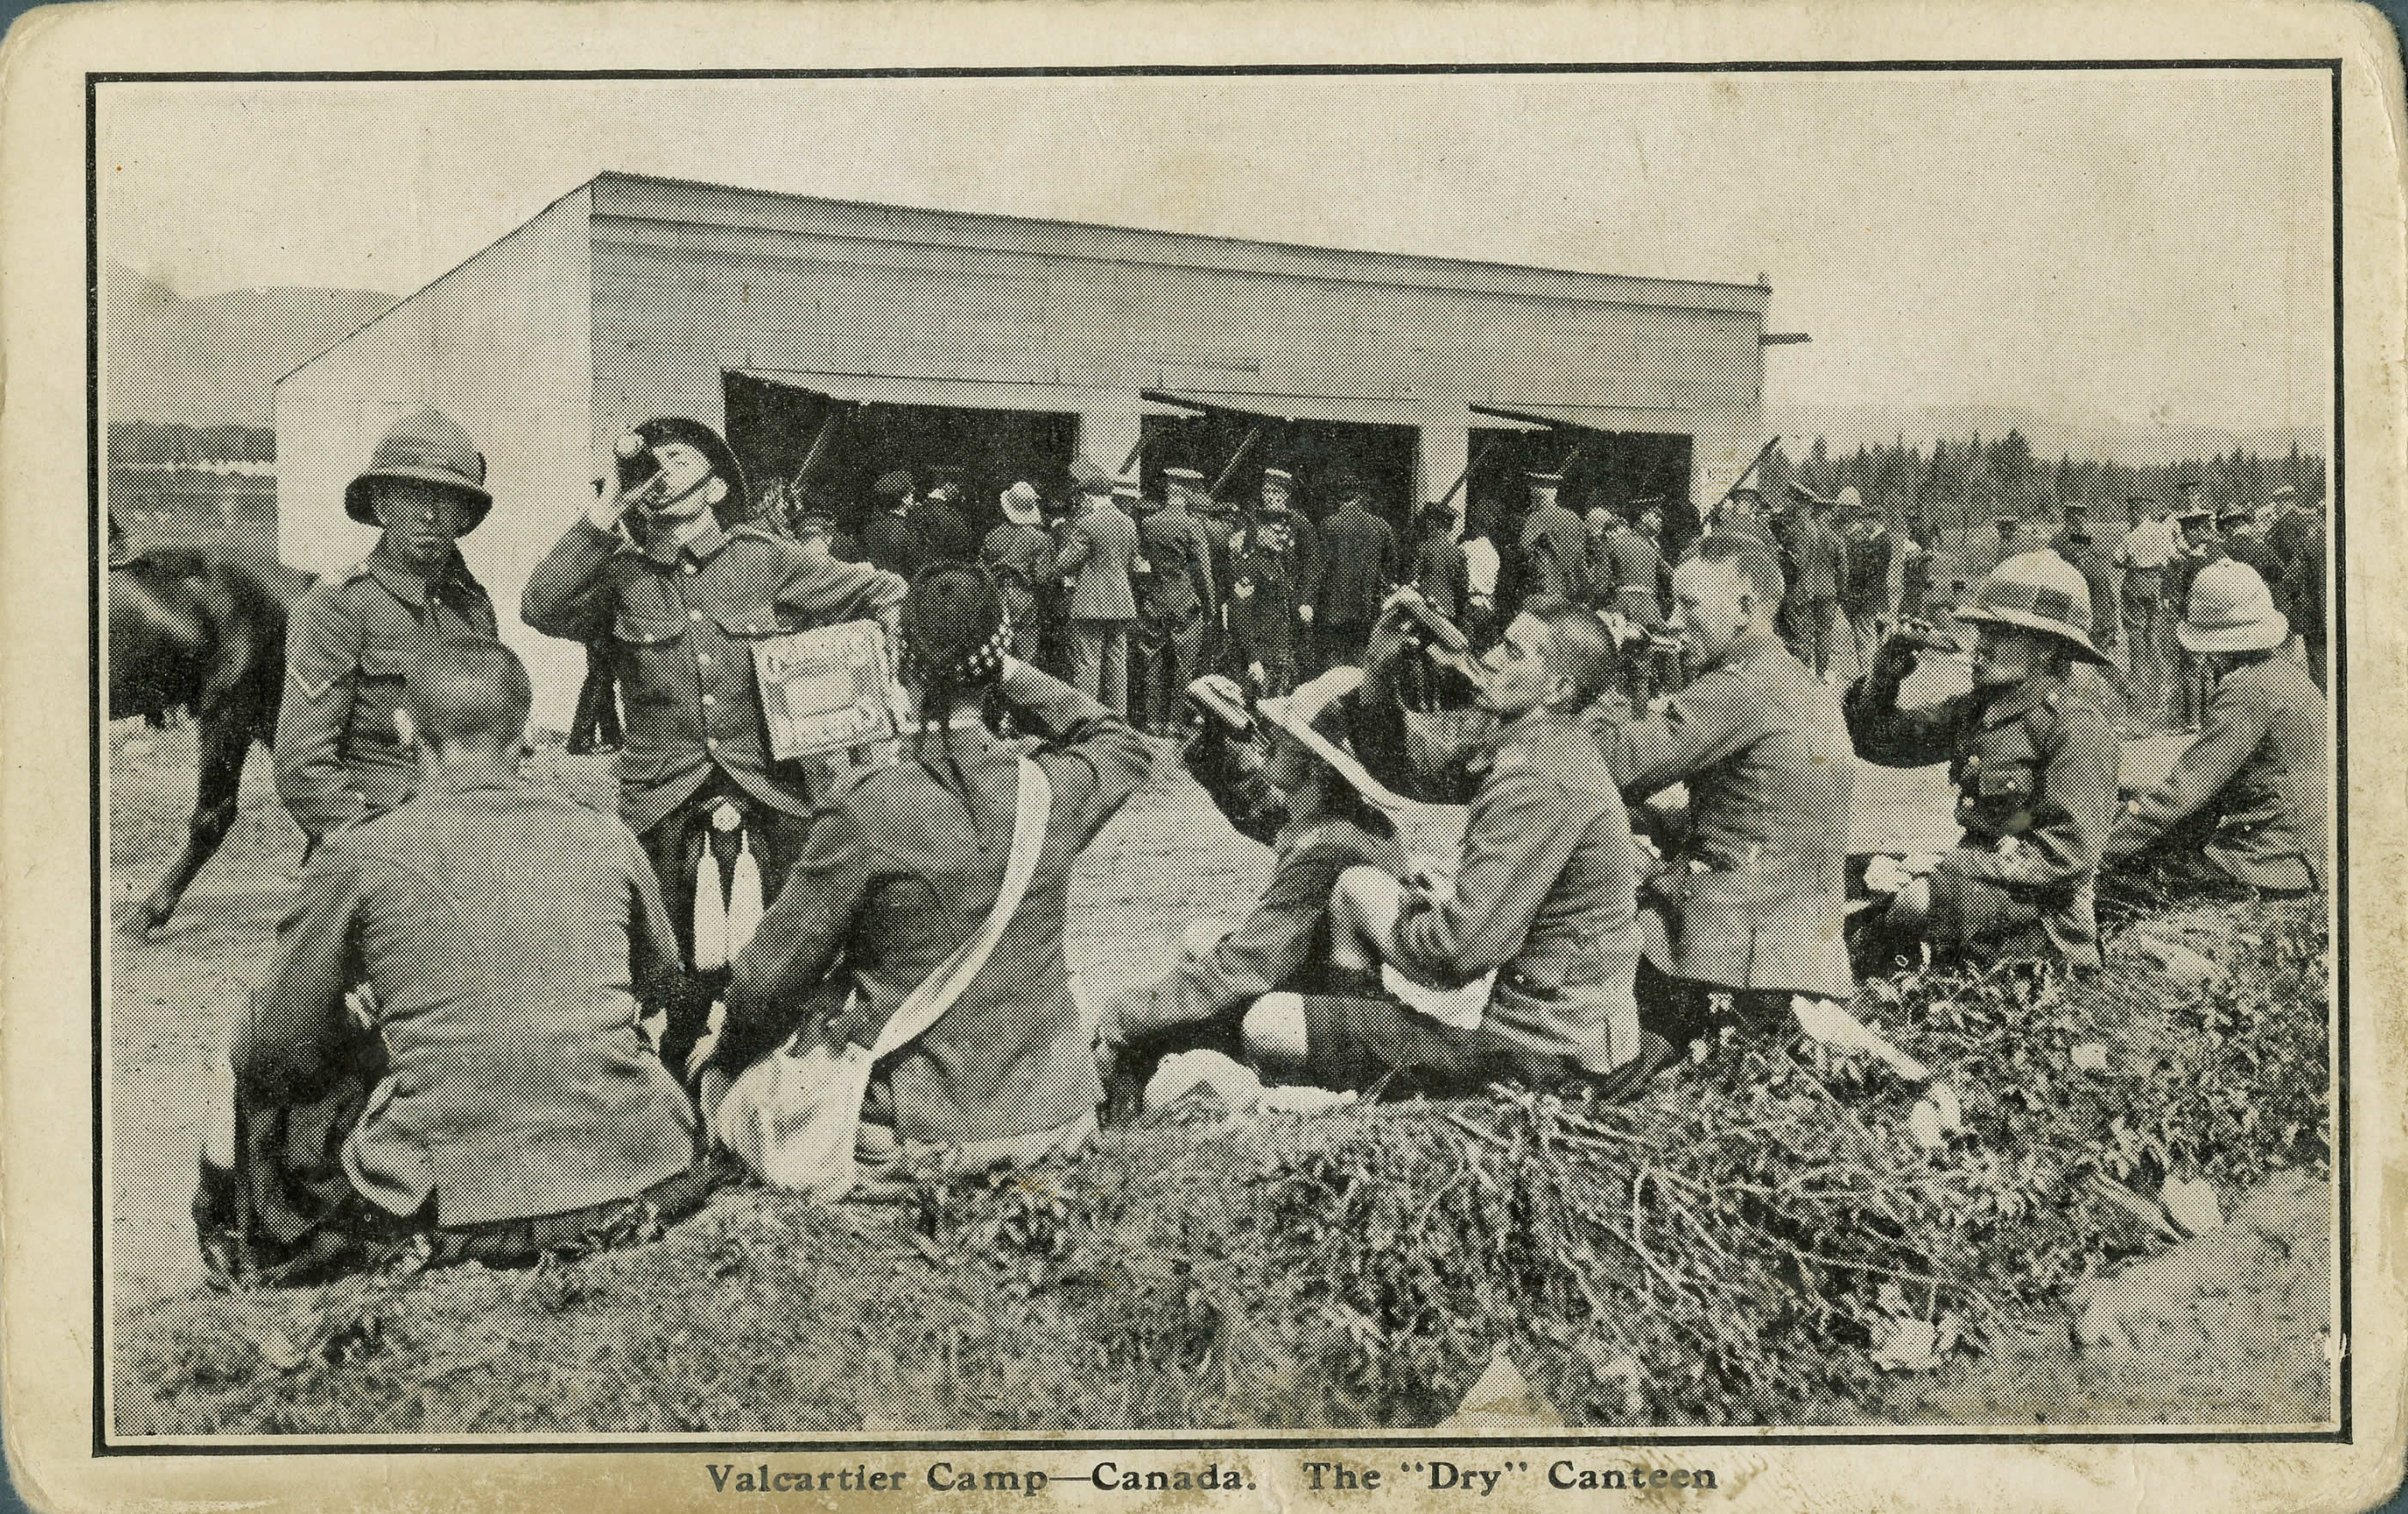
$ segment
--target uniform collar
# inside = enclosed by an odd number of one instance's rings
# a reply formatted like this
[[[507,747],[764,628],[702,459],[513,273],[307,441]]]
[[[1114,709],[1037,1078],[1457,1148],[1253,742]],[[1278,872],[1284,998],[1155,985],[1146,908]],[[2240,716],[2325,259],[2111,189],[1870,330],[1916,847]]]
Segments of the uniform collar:
[[[1738,668],[1751,663],[1784,645],[1775,633],[1751,627],[1742,631],[1735,637],[1728,649],[1713,665],[1717,668]]]
[[[699,561],[708,561],[724,546],[728,539],[718,524],[716,517],[708,512],[698,518],[696,527],[690,535],[682,535],[675,528],[645,531],[640,551],[661,566],[673,565],[682,554],[690,555]]]
[[[2053,674],[2042,674],[2000,693],[1985,707],[1981,717],[1984,728],[1995,728],[2041,707],[2060,702],[2064,681]]]
[[[423,609],[430,590],[469,584],[464,561],[456,546],[432,578],[423,578],[387,553],[380,540],[365,562],[366,571],[398,599],[414,610]]]

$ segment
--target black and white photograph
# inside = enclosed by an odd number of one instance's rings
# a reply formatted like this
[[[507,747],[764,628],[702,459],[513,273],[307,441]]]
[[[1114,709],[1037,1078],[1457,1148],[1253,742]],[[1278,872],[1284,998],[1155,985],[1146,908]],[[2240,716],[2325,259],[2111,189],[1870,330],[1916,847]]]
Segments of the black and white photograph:
[[[1767,1444],[2349,1441],[2349,783],[2384,743],[2347,743],[2344,310],[2341,61],[2326,57],[1403,65],[815,68],[801,55],[691,72],[602,50],[545,69],[86,74],[91,560],[48,570],[64,613],[91,582],[93,940],[89,1062],[92,1219],[93,1452],[750,1447],[685,1458],[686,1494],[1164,1496],[1727,1497]]]

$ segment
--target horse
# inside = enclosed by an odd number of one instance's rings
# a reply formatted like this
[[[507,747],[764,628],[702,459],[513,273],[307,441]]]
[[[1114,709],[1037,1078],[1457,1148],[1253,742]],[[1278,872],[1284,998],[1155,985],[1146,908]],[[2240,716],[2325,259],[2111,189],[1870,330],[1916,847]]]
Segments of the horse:
[[[272,747],[283,685],[285,632],[289,609],[315,580],[271,557],[265,568],[246,559],[177,550],[150,551],[123,557],[114,532],[109,573],[109,718],[143,715],[157,723],[179,705],[190,712],[198,728],[199,770],[195,805],[183,849],[127,926],[144,936],[164,928],[191,883],[221,845],[236,817],[241,771],[253,743]]]

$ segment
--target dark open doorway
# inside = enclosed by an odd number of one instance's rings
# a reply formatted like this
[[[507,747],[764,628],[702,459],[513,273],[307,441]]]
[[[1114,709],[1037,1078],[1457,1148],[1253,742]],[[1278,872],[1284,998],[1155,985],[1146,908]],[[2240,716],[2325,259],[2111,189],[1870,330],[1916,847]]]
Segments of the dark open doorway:
[[[1410,525],[1419,439],[1412,426],[1317,420],[1300,422],[1217,408],[1191,417],[1147,416],[1143,423],[1142,484],[1149,496],[1160,497],[1162,469],[1180,465],[1200,471],[1209,488],[1226,471],[1229,477],[1218,496],[1250,509],[1260,499],[1262,476],[1267,468],[1283,468],[1297,478],[1299,503],[1318,521],[1334,510],[1336,487],[1350,473],[1369,486],[1371,507],[1402,534]]]
[[[1062,497],[1069,488],[1068,470],[1077,446],[1079,417],[1072,413],[910,404],[864,403],[835,399],[798,382],[795,384],[728,372],[724,383],[729,442],[742,464],[756,498],[773,480],[795,480],[809,466],[802,490],[837,516],[840,528],[856,536],[871,507],[873,483],[888,470],[908,469],[924,490],[939,466],[961,469],[965,513],[980,536],[1001,520],[996,499],[1012,482],[1025,480],[1048,496]]]
[[[1685,435],[1599,431],[1566,425],[1555,429],[1512,432],[1475,431],[1472,440],[1473,464],[1468,486],[1473,507],[1483,512],[1491,538],[1505,557],[1498,596],[1501,609],[1518,607],[1523,592],[1518,570],[1520,528],[1527,508],[1526,472],[1536,471],[1563,473],[1559,502],[1582,514],[1599,505],[1627,516],[1630,500],[1655,495],[1685,501],[1689,487],[1692,439]],[[1682,542],[1667,542],[1675,552]]]

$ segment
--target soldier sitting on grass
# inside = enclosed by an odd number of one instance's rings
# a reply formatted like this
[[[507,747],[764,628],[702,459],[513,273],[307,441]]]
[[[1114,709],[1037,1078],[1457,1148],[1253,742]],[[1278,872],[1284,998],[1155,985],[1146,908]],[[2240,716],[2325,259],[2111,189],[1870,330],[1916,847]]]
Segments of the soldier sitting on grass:
[[[1306,995],[1381,995],[1377,973],[1337,967],[1331,958],[1331,897],[1338,881],[1351,867],[1369,866],[1393,874],[1404,870],[1394,822],[1365,795],[1370,778],[1343,749],[1346,720],[1341,699],[1362,682],[1359,670],[1344,667],[1313,679],[1293,697],[1262,700],[1259,724],[1271,728],[1268,753],[1219,718],[1211,718],[1184,753],[1187,768],[1236,829],[1275,849],[1272,876],[1244,922],[1226,933],[1209,920],[1190,923],[1185,959],[1159,981],[1116,997],[1101,1011],[1098,1044],[1111,1118],[1133,1114],[1137,1093],[1161,1058],[1184,1049],[1211,1049],[1242,1060],[1242,1017],[1256,1000],[1276,990]],[[1226,708],[1243,707],[1235,681],[1216,675],[1206,681],[1211,701]]]
[[[2096,690],[2070,679],[2076,664],[2105,661],[2089,639],[2092,608],[2084,576],[2051,551],[2011,556],[1984,580],[1956,618],[1976,627],[1971,690],[1928,706],[1899,708],[1898,690],[1915,664],[1920,643],[1910,634],[1892,635],[1847,699],[1847,724],[1859,756],[1882,766],[1907,768],[1946,762],[1958,795],[1955,815],[1964,833],[1957,847],[1928,858],[1877,858],[1866,875],[1869,888],[1893,896],[1864,940],[1869,953],[1885,965],[1916,960],[1919,942],[1938,956],[2051,961],[2095,970],[2100,964],[2095,912],[2097,867],[2115,815],[2120,747]]]
[[[700,1206],[713,1169],[695,1166],[692,1108],[638,1025],[634,983],[678,960],[652,872],[636,838],[617,819],[538,792],[518,775],[531,690],[520,659],[495,641],[462,638],[429,649],[407,681],[400,739],[419,745],[420,791],[390,812],[327,836],[302,874],[297,902],[280,930],[280,951],[232,1049],[231,1134],[213,1133],[193,1209],[204,1255],[221,1276],[299,1284],[416,1255],[429,1263],[528,1264],[550,1252],[636,1238]]]
[[[1607,689],[1615,673],[1612,634],[1588,608],[1542,597],[1529,603],[1481,661],[1481,706],[1493,720],[1455,748],[1417,757],[1409,747],[1395,674],[1408,644],[1411,612],[1393,598],[1375,626],[1351,720],[1356,756],[1381,784],[1424,800],[1469,803],[1462,844],[1449,881],[1404,883],[1375,866],[1349,868],[1333,897],[1334,960],[1367,973],[1394,968],[1400,996],[1419,1002],[1481,983],[1469,1025],[1384,997],[1273,992],[1257,1001],[1242,1025],[1249,1058],[1273,1076],[1336,1089],[1382,1089],[1392,1096],[1467,1096],[1495,1082],[1582,1086],[1606,1098],[1635,1095],[1671,1055],[1662,1038],[1640,1031],[1631,984],[1641,939],[1635,915],[1635,847],[1618,793],[1578,714]]]
[[[2155,901],[2170,893],[2230,892],[2243,887],[2269,897],[2290,897],[2314,892],[2329,874],[2325,779],[2325,703],[2305,669],[2281,651],[2291,628],[2259,574],[2245,563],[2227,561],[2200,570],[2175,634],[2184,649],[2202,658],[2214,682],[2202,733],[2177,759],[2164,782],[2128,800],[2104,847],[2111,888]]]

